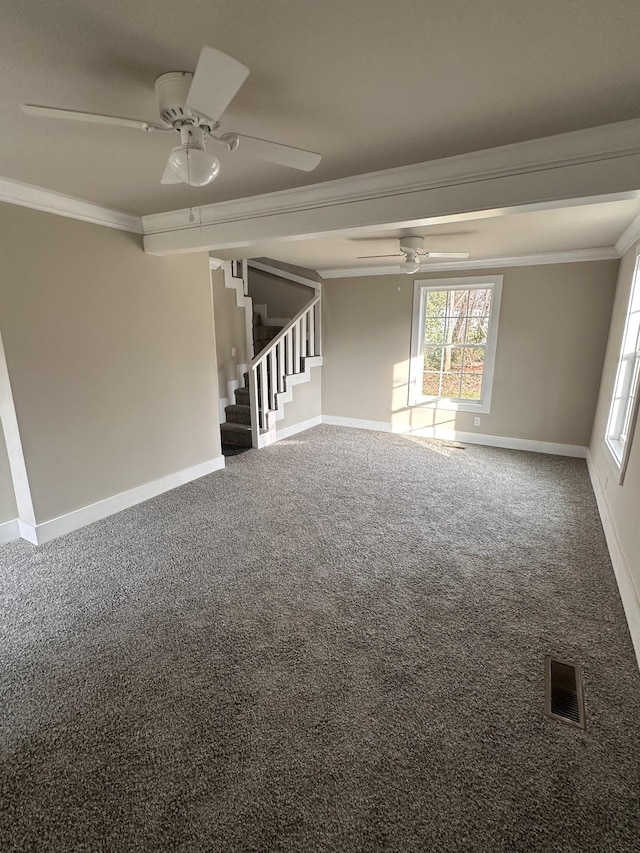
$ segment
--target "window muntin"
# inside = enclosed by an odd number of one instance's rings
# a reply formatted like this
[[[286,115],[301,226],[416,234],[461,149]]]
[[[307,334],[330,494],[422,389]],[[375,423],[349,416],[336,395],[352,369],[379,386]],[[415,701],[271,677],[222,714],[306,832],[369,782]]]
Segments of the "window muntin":
[[[419,281],[415,282],[410,391],[410,405],[434,405],[443,408],[489,412],[502,276],[487,278],[481,277]]]
[[[633,278],[615,381],[606,434],[606,442],[620,471],[620,483],[623,478],[638,411],[638,398],[640,375],[640,255],[636,260],[636,265]]]

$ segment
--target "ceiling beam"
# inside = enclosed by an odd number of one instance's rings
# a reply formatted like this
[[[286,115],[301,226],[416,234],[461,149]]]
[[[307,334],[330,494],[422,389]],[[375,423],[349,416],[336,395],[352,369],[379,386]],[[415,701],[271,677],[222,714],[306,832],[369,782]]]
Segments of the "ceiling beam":
[[[249,247],[257,241],[311,238],[353,230],[424,226],[466,219],[507,215],[517,209],[538,210],[640,197],[640,119],[628,121],[443,159],[285,191],[203,206],[195,224],[188,223],[188,209],[142,217],[146,252],[159,255]]]

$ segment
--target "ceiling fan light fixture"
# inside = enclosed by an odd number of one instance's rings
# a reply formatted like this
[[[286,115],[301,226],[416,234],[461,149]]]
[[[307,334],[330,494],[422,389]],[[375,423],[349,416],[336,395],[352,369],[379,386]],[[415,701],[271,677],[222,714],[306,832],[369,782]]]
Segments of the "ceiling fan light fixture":
[[[181,181],[195,187],[202,187],[212,182],[220,174],[220,162],[214,155],[195,145],[189,143],[173,149],[168,160],[170,169],[179,177]]]
[[[402,272],[411,275],[418,272],[420,269],[421,265],[416,255],[411,256],[407,254],[401,263],[400,268]]]

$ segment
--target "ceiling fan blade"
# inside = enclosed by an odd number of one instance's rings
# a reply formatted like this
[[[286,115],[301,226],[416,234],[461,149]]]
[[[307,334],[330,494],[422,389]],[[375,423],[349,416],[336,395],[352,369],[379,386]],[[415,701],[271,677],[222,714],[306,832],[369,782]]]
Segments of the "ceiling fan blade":
[[[152,122],[134,119],[63,109],[30,104],[21,104],[22,111],[28,114],[41,117],[65,119],[91,123],[106,124],[146,130],[157,130],[166,131],[172,128]]]
[[[169,160],[168,160],[163,174],[162,176],[161,183],[165,185],[168,184],[178,184],[183,182],[178,175],[172,170],[169,164]]]
[[[213,48],[205,46],[202,49],[193,80],[188,93],[185,105],[186,109],[202,115],[215,121],[219,119],[250,73],[248,68],[233,58]]]
[[[387,258],[391,258],[402,257],[405,255],[396,253],[394,254],[379,255],[367,256],[358,256],[357,259],[366,259]]]
[[[303,171],[311,171],[321,162],[321,155],[316,153],[257,138],[233,133],[239,140],[239,150],[249,156]]]
[[[418,253],[423,257],[441,259],[463,259],[469,257],[469,253],[465,252],[428,252],[424,253]]]

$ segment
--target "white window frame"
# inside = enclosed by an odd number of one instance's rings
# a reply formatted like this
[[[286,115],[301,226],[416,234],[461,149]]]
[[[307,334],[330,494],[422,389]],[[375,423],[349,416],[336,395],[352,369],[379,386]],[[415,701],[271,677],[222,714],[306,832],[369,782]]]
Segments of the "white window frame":
[[[409,387],[409,405],[468,412],[487,413],[490,409],[496,353],[503,275],[418,280],[414,282],[414,290]],[[422,383],[424,359],[424,339],[426,294],[433,290],[467,290],[488,288],[492,290],[491,308],[485,354],[485,364],[483,374],[483,390],[482,397],[479,401],[464,400],[423,395],[422,390]]]
[[[638,408],[640,393],[640,252],[636,258],[630,293],[625,315],[625,322],[606,430],[605,441],[619,474],[618,483],[623,484],[638,416]]]

